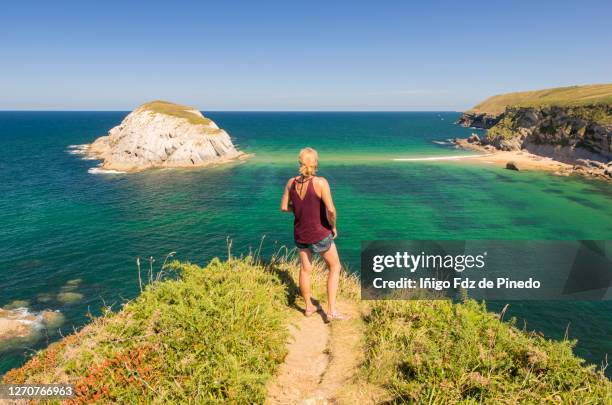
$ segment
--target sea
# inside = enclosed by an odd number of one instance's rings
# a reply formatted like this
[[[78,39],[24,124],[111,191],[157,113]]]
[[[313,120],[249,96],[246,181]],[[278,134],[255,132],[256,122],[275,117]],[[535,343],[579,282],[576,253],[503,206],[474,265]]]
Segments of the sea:
[[[60,311],[66,319],[61,327],[41,334],[39,339],[28,344],[0,346],[0,374],[21,364],[35,351],[85,325],[106,306],[116,309],[140,292],[136,262],[139,257],[145,274],[151,257],[156,270],[171,251],[177,259],[204,265],[215,257],[227,258],[229,239],[233,256],[260,251],[264,258],[286,247],[293,248],[291,215],[279,211],[279,202],[287,179],[297,173],[297,153],[307,145],[319,151],[319,175],[328,178],[338,214],[338,250],[348,272],[359,272],[360,241],[382,239],[502,239],[507,240],[612,239],[612,184],[573,176],[563,177],[544,172],[514,172],[493,164],[453,158],[474,153],[456,149],[447,140],[481,132],[454,124],[460,114],[456,112],[203,112],[229,133],[237,147],[253,156],[246,161],[196,169],[161,169],[131,174],[99,171],[97,160],[85,160],[78,149],[121,122],[128,112],[0,112],[0,307],[19,306],[34,314],[44,310]],[[553,339],[577,339],[575,353],[600,367],[612,352],[612,302],[511,301],[504,319],[515,317],[518,326]],[[499,311],[506,303],[490,302],[490,310]]]

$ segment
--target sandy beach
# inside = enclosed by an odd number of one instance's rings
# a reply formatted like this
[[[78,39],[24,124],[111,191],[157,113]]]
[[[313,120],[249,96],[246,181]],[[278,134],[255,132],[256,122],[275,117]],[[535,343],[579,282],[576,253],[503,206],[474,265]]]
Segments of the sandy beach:
[[[552,172],[558,175],[570,175],[574,170],[574,166],[570,164],[558,161],[551,158],[533,154],[525,150],[515,151],[503,151],[497,150],[491,147],[485,147],[470,143],[463,139],[458,139],[456,143],[458,147],[468,150],[478,151],[484,154],[471,157],[459,160],[471,163],[494,164],[505,167],[508,162],[513,162],[516,167],[520,170],[542,170]]]
[[[468,141],[459,138],[455,143],[459,147],[466,150],[480,152],[480,154],[424,157],[414,158],[396,158],[392,160],[397,161],[409,162],[414,161],[450,161],[463,162],[471,164],[477,163],[484,164],[493,164],[506,167],[507,163],[512,162],[520,171],[529,170],[540,170],[549,171],[559,175],[570,175],[574,170],[574,166],[570,164],[558,161],[551,158],[537,155],[524,150],[518,151],[503,151],[497,150],[491,147],[485,147],[466,142]]]

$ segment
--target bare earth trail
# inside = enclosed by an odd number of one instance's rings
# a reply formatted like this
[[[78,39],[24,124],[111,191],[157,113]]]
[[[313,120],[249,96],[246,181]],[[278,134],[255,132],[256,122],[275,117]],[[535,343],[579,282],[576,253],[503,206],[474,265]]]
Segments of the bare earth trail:
[[[345,396],[343,389],[352,382],[363,360],[362,354],[363,334],[363,322],[358,307],[352,303],[341,303],[339,307],[341,312],[349,316],[349,320],[326,323],[323,314],[317,313],[308,318],[296,313],[296,318],[290,326],[291,338],[288,344],[288,354],[279,368],[276,377],[269,386],[267,404],[328,404],[344,402],[341,397]]]

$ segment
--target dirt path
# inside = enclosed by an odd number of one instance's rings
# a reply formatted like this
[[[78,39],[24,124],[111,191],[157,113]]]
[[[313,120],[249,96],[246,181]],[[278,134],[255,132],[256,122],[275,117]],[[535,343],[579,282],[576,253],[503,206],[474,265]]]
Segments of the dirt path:
[[[269,386],[267,404],[321,404],[336,403],[344,384],[353,377],[362,361],[362,333],[363,324],[357,307],[353,304],[339,305],[341,312],[350,316],[348,321],[337,321],[327,324],[319,313],[307,318],[299,314],[290,328],[292,338],[288,344],[288,354],[279,369],[276,378]]]

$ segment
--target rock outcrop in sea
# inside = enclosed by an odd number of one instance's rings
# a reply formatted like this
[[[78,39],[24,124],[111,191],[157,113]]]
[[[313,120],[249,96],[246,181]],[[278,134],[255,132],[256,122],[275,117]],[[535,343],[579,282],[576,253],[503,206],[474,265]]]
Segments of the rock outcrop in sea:
[[[132,172],[155,168],[198,167],[247,157],[234,146],[227,132],[220,128],[211,120],[203,116],[197,109],[164,101],[153,101],[142,105],[133,111],[117,126],[111,129],[108,134],[97,139],[86,148],[86,155],[102,160],[101,169],[106,170]]]
[[[27,308],[23,307],[12,308],[9,306],[4,308],[0,307],[0,352],[25,344],[30,344],[43,337],[41,333],[45,329],[53,329],[59,327],[64,321],[63,315],[58,311],[47,310],[36,313],[30,312]]]

